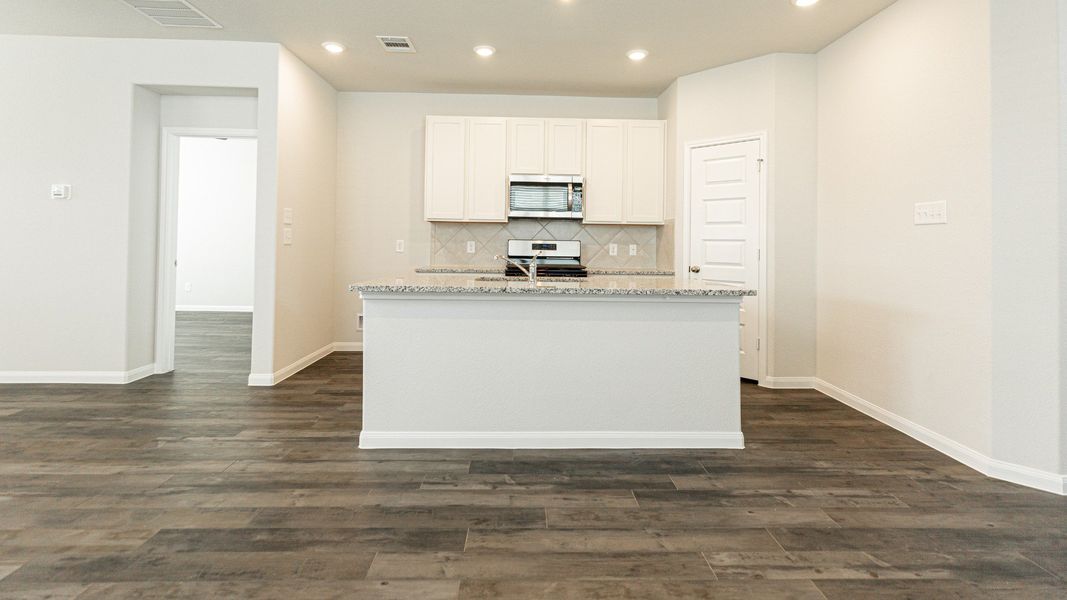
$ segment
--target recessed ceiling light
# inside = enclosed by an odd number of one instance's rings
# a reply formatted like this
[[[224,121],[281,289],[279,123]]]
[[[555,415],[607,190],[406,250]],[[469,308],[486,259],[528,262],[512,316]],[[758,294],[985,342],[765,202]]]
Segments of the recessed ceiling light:
[[[328,52],[332,54],[339,54],[345,51],[345,46],[341,43],[329,41],[322,43],[322,47]]]
[[[644,59],[648,56],[649,52],[643,49],[636,49],[630,50],[627,54],[628,58],[633,61],[640,61]]]
[[[493,46],[485,45],[481,45],[474,48],[474,52],[480,56],[485,57],[489,57],[495,54],[496,50]]]
[[[799,7],[809,7],[814,5],[820,0],[791,0],[792,4]]]

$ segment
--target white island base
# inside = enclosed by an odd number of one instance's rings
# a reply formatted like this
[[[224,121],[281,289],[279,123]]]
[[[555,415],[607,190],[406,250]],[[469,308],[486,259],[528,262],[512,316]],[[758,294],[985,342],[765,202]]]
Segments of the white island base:
[[[397,293],[361,290],[365,308],[362,448],[486,448],[509,449],[592,448],[742,448],[738,346],[739,296],[709,296]]]

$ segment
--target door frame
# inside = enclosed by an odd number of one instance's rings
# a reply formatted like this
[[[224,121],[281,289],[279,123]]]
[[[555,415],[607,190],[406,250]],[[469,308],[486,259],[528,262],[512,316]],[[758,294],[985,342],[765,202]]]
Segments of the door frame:
[[[177,224],[180,141],[181,137],[232,138],[243,138],[258,139],[258,129],[170,127],[162,128],[160,155],[160,186],[157,243],[155,356],[154,369],[155,374],[166,373],[174,370],[176,294]],[[257,307],[253,306],[253,319]]]
[[[764,381],[767,377],[768,359],[774,341],[769,336],[768,321],[768,254],[767,250],[768,214],[768,174],[770,170],[767,158],[768,136],[766,130],[750,134],[687,142],[684,146],[682,193],[682,248],[676,263],[676,272],[688,276],[688,266],[690,265],[691,241],[690,221],[691,217],[691,160],[695,150],[715,146],[722,146],[745,142],[756,141],[760,142],[759,160],[763,162],[758,174],[759,192],[758,207],[760,219],[759,234],[759,254],[757,299],[759,314],[757,321],[759,346],[757,353],[757,373],[758,381]]]

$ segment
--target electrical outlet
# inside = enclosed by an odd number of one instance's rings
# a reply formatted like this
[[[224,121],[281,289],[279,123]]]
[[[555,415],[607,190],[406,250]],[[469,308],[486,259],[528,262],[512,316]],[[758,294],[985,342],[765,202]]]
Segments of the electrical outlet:
[[[917,225],[947,224],[947,201],[936,201],[934,202],[916,203],[914,207],[914,223]]]
[[[184,285],[184,291],[187,292],[191,292],[192,288],[192,286],[191,282],[186,282]]]
[[[293,224],[293,208],[283,208],[283,224],[289,225]]]
[[[357,316],[357,329],[358,331],[362,331],[364,327],[364,314],[362,313],[358,313]]]
[[[290,246],[293,242],[293,232],[292,228],[287,227],[283,229],[283,245]]]
[[[476,242],[474,241],[467,241],[466,244],[466,252],[472,254],[476,253]]]
[[[609,245],[609,255],[612,256],[617,256],[618,254],[618,244],[612,243],[610,244]]]
[[[638,246],[635,244],[630,244],[629,247],[629,256],[637,256],[638,252]]]
[[[403,253],[405,244],[404,245],[404,240],[400,239],[401,240],[396,240],[395,245],[395,252],[399,253]]]

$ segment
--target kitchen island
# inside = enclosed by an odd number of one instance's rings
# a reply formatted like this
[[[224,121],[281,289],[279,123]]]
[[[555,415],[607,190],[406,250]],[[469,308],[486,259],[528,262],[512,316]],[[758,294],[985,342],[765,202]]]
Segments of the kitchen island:
[[[349,290],[360,293],[364,304],[363,430],[360,436],[360,448],[740,448],[739,308],[740,299],[754,291],[709,286],[680,277],[594,277],[578,280],[541,280],[537,283],[495,276],[414,274],[400,278],[350,285]]]

